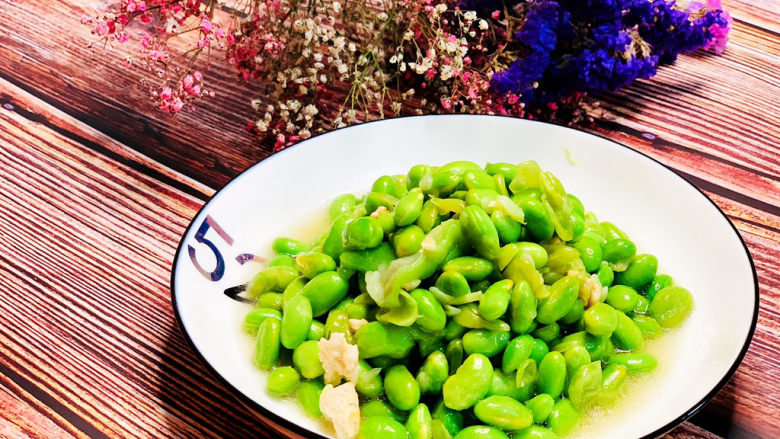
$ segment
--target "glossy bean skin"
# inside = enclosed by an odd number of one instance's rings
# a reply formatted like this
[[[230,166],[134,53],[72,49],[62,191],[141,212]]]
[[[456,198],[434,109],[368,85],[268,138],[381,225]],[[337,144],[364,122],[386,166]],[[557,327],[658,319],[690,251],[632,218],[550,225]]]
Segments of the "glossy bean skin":
[[[579,413],[570,400],[563,398],[556,402],[548,421],[548,425],[554,432],[560,436],[564,436],[571,432],[577,423],[579,417]]]
[[[642,254],[636,256],[630,261],[626,270],[615,275],[615,282],[619,284],[628,286],[637,289],[651,282],[656,275],[658,262],[655,256],[646,254]]]
[[[299,254],[307,252],[311,249],[310,245],[294,239],[281,237],[275,239],[272,244],[272,248],[276,254],[285,254],[293,257]]]
[[[517,249],[519,254],[529,254],[533,260],[535,268],[539,269],[543,267],[548,263],[549,257],[548,253],[545,248],[540,245],[536,243],[530,242],[517,242]]]
[[[606,263],[602,263],[597,271],[597,275],[599,280],[602,285],[607,287],[611,286],[614,281],[614,273],[611,267]]]
[[[335,261],[345,250],[343,242],[343,235],[349,219],[347,215],[341,215],[334,220],[330,230],[322,246],[322,252],[332,257]]]
[[[299,276],[287,285],[282,294],[282,309],[290,299],[300,293],[303,287],[310,280],[303,276]]]
[[[453,259],[445,264],[442,268],[445,271],[454,271],[462,274],[467,281],[479,281],[488,277],[493,271],[493,266],[491,262],[482,258],[470,256],[466,256]]]
[[[406,427],[408,434],[408,439],[432,439],[433,434],[432,427],[432,417],[428,408],[427,405],[420,403],[411,412],[406,423]]]
[[[514,398],[517,393],[516,378],[515,373],[505,374],[499,369],[494,369],[490,387],[486,396],[488,397],[496,395],[505,396],[510,396]]]
[[[517,171],[517,165],[508,163],[502,163],[487,163],[485,167],[486,172],[491,175],[502,174],[507,184],[511,183]]]
[[[522,431],[515,435],[513,435],[512,439],[558,439],[558,435],[551,430],[537,425],[532,425],[532,426]]]
[[[437,419],[433,419],[431,424],[432,428],[432,439],[452,439],[452,436],[447,429],[445,425],[442,421]]]
[[[511,293],[514,284],[509,278],[492,284],[484,293],[480,299],[478,309],[480,314],[487,320],[494,320],[499,318],[505,314],[509,305]]]
[[[645,294],[648,299],[652,300],[659,291],[669,286],[673,286],[674,282],[672,277],[664,274],[659,274],[661,275],[656,275],[646,291]]]
[[[449,371],[450,375],[454,375],[459,367],[462,365],[464,357],[464,352],[462,339],[454,339],[449,342],[445,349],[445,354],[447,362],[449,367]]]
[[[616,239],[610,240],[603,245],[602,250],[603,260],[613,263],[616,263],[623,260],[628,260],[636,255],[636,245],[628,239],[620,238]]]
[[[445,382],[449,376],[449,366],[446,355],[439,351],[435,351],[428,355],[428,356],[419,370],[416,378],[421,394],[438,394],[441,390]]]
[[[401,198],[395,208],[393,214],[393,220],[397,226],[402,227],[415,223],[422,213],[424,196],[419,189],[414,189]]]
[[[346,296],[348,289],[348,283],[334,271],[319,274],[309,281],[301,290],[301,294],[309,300],[312,310],[313,317],[318,317],[324,314]]]
[[[436,206],[430,200],[424,202],[422,211],[415,224],[425,233],[429,233],[440,221],[438,210]]]
[[[548,394],[542,393],[525,402],[525,406],[531,411],[533,418],[533,423],[537,424],[541,424],[547,420],[551,413],[555,404],[555,399]]]
[[[344,248],[350,250],[362,250],[378,246],[382,241],[384,234],[384,230],[381,224],[376,218],[370,217],[360,217],[348,223],[344,232],[343,239]]]
[[[460,216],[460,222],[464,234],[472,244],[479,255],[489,260],[495,259],[498,254],[500,247],[500,243],[497,230],[487,214],[481,207],[475,206],[468,206]]]
[[[391,358],[398,359],[406,357],[415,345],[414,340],[407,329],[392,325],[382,323],[377,321],[373,321],[365,325],[358,330],[355,335],[361,358],[373,358],[381,356],[387,356]]]
[[[537,300],[529,283],[524,280],[515,284],[510,297],[510,325],[513,332],[520,333],[526,333],[531,331],[537,315]]]
[[[626,351],[634,351],[640,349],[643,344],[643,336],[640,328],[636,325],[632,319],[622,312],[617,312],[618,324],[611,337],[612,341],[617,348]]]
[[[364,360],[359,360],[358,364],[359,370],[358,378],[355,383],[355,387],[358,394],[366,398],[376,398],[382,395],[384,391],[383,380],[380,374],[380,369],[372,367],[369,363]]]
[[[554,322],[550,324],[542,326],[537,327],[531,334],[536,338],[541,340],[549,345],[560,337],[560,325]]]
[[[571,325],[579,322],[583,319],[585,310],[582,300],[577,300],[567,314],[559,320],[559,324],[560,323],[567,325]]]
[[[447,323],[443,332],[444,340],[451,341],[455,339],[461,338],[464,333],[467,332],[468,328],[463,327],[454,320],[450,319]]]
[[[281,310],[282,309],[283,299],[282,294],[278,293],[268,292],[259,297],[256,305],[260,308],[268,308],[272,309]]]
[[[407,430],[402,424],[390,417],[380,416],[373,416],[367,418],[361,422],[360,429],[357,438],[360,439],[407,439]]]
[[[443,399],[446,406],[454,410],[464,410],[470,408],[485,396],[489,389],[493,372],[493,368],[488,358],[480,354],[471,354],[462,364],[454,375],[450,376],[444,384],[442,391]]]
[[[623,285],[616,285],[608,289],[608,295],[607,293],[606,303],[618,310],[624,312],[629,312],[634,309],[639,299],[639,295],[633,288]]]
[[[538,366],[536,362],[532,359],[528,359],[519,366],[516,373],[516,381],[517,393],[514,398],[521,402],[524,402],[530,399],[534,392],[536,386]]]
[[[560,352],[552,351],[545,355],[539,365],[537,375],[537,387],[540,393],[544,393],[548,394],[554,398],[558,398],[563,391],[567,373],[566,365],[564,357]]]
[[[623,353],[612,355],[609,360],[609,364],[617,364],[626,367],[629,372],[649,372],[655,369],[657,365],[657,360],[653,355],[638,353]]]
[[[648,339],[652,339],[656,337],[662,333],[663,329],[657,321],[653,318],[649,316],[635,314],[631,314],[631,318],[640,330],[643,336]]]
[[[323,253],[316,252],[299,254],[295,258],[295,262],[298,269],[305,277],[310,279],[323,272],[336,270],[336,264],[332,257]]]
[[[476,189],[486,189],[497,190],[495,181],[490,174],[481,170],[469,170],[464,173],[463,178],[463,182],[467,190]]]
[[[517,221],[513,219],[507,214],[500,210],[495,210],[489,215],[495,227],[499,237],[500,242],[505,243],[512,243],[518,240],[522,232],[522,225]]]
[[[278,396],[285,396],[294,392],[300,380],[300,376],[296,370],[289,366],[285,366],[274,369],[269,375],[267,379],[267,390],[271,393]]]
[[[544,341],[537,338],[534,338],[531,354],[530,353],[530,358],[538,364],[539,364],[549,351],[549,347]]]
[[[446,324],[447,317],[442,306],[428,290],[418,289],[412,291],[411,296],[417,304],[418,316],[415,323],[426,330],[434,332],[443,330]]]
[[[517,337],[511,340],[504,351],[502,359],[502,371],[505,373],[509,373],[513,372],[530,357],[534,343],[534,338],[526,334]]]
[[[319,358],[319,352],[318,341],[310,340],[302,343],[295,348],[293,352],[293,364],[303,377],[307,379],[314,379],[324,375],[324,370]]]
[[[297,398],[305,413],[311,417],[316,418],[320,418],[322,414],[319,407],[319,401],[321,393],[325,385],[319,381],[306,381],[299,384],[296,391]]]
[[[425,236],[425,232],[419,227],[415,225],[410,225],[396,232],[393,238],[394,249],[397,256],[398,257],[408,256],[417,252],[421,249],[422,242]]]
[[[552,221],[541,201],[541,191],[537,189],[528,189],[515,194],[511,199],[521,207],[525,215],[526,225],[526,229],[537,241],[543,241],[549,239],[553,236],[555,229]]]
[[[484,329],[474,329],[465,333],[462,339],[464,352],[468,355],[478,353],[487,357],[491,357],[503,351],[509,341],[510,335],[510,331],[492,331]]]
[[[383,243],[371,249],[359,250],[351,250],[342,252],[339,257],[340,264],[340,268],[346,268],[363,272],[378,270],[381,266],[386,266],[395,259],[396,255],[392,247],[387,243]]]
[[[472,291],[471,290],[467,280],[460,272],[454,271],[447,271],[445,270],[439,277],[436,282],[435,286],[447,294],[455,298],[464,296]]]
[[[383,175],[378,178],[372,185],[371,192],[377,192],[397,196],[394,187],[394,182],[392,177],[388,175]]]
[[[521,430],[530,426],[533,422],[533,415],[531,411],[521,403],[511,397],[495,395],[497,396],[490,396],[478,402],[474,407],[474,413],[478,419],[486,424],[510,431],[517,430]]]
[[[394,406],[400,410],[410,410],[419,404],[420,394],[420,390],[416,380],[405,366],[401,365],[396,365],[385,371],[384,388],[388,399]]]
[[[568,275],[554,283],[550,288],[550,293],[549,297],[542,299],[539,304],[537,319],[539,323],[546,324],[552,323],[560,319],[565,316],[574,304],[578,297],[580,285],[579,279],[573,275]]]
[[[372,400],[360,406],[361,417],[366,419],[377,416],[390,418],[400,423],[405,422],[405,415],[394,407],[382,400]]]
[[[307,340],[313,340],[317,341],[325,336],[325,328],[324,324],[316,320],[313,320],[307,333]]]
[[[334,333],[340,333],[344,334],[347,341],[349,342],[353,342],[353,336],[350,330],[349,318],[345,310],[341,309],[333,309],[328,315],[325,325],[325,337],[328,338]]]
[[[602,376],[601,361],[594,361],[586,365],[579,367],[574,373],[568,385],[567,394],[571,402],[575,408],[583,408],[597,397],[600,390]]]
[[[433,169],[430,165],[419,164],[412,167],[407,174],[406,179],[406,184],[408,189],[411,189],[415,187],[419,187],[422,178],[433,173]]]
[[[570,382],[573,376],[579,368],[588,364],[591,362],[590,354],[584,346],[572,346],[572,347],[563,352],[567,370],[567,376]]]
[[[441,401],[436,405],[432,414],[432,418],[435,420],[439,420],[444,426],[447,431],[450,435],[455,435],[463,428],[464,422],[464,418],[462,413],[458,411],[450,409],[445,405],[443,400],[439,400]]]
[[[679,286],[670,286],[659,291],[652,300],[648,309],[648,313],[652,317],[664,328],[671,328],[679,326],[687,317],[691,312],[693,308],[693,297],[689,291]]]
[[[649,309],[650,300],[644,296],[639,295],[638,299],[636,304],[632,310],[633,313],[642,314],[646,314]]]
[[[461,430],[456,436],[455,434],[454,439],[509,439],[507,435],[504,432],[497,428],[486,426],[474,425]]]
[[[605,303],[598,303],[586,310],[583,316],[586,331],[591,334],[598,336],[610,336],[618,324],[618,315],[616,310],[611,306]]]
[[[285,266],[277,266],[267,268],[261,271],[256,275],[247,283],[246,290],[250,297],[258,298],[265,293],[271,291],[282,291],[294,280],[299,276],[297,270],[293,268]]]
[[[281,324],[281,342],[284,347],[288,349],[293,349],[305,341],[312,321],[312,308],[307,298],[302,295],[298,295],[289,300],[284,309]]]
[[[615,225],[609,222],[602,221],[600,224],[602,230],[607,241],[619,239],[628,239],[627,235]]]
[[[261,369],[268,370],[274,366],[279,356],[280,346],[281,321],[273,318],[266,318],[259,327],[256,341],[255,354],[255,362]]]
[[[294,258],[288,255],[284,254],[280,254],[271,258],[268,263],[267,267],[275,267],[279,266],[283,267],[296,268],[296,266]]]
[[[352,194],[347,193],[339,196],[334,199],[331,203],[328,210],[329,216],[332,220],[337,218],[342,214],[351,210],[357,205],[358,201],[356,197]]]
[[[245,316],[243,327],[248,332],[253,335],[256,335],[260,326],[265,319],[269,318],[273,318],[281,321],[281,314],[277,309],[263,308],[259,308],[251,311]]]
[[[600,400],[605,401],[609,403],[615,400],[619,394],[628,376],[628,371],[626,367],[622,365],[613,363],[606,366],[602,373],[601,391],[599,397]]]
[[[572,245],[573,247],[579,251],[581,259],[587,272],[592,273],[600,268],[602,260],[602,250],[600,244],[589,237],[582,237]]]

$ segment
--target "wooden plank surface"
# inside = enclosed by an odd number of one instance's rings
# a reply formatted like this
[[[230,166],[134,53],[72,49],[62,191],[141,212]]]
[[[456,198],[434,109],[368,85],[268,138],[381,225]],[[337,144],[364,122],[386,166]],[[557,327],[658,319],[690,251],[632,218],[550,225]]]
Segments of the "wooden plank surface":
[[[204,371],[176,329],[167,293],[170,264],[179,235],[205,198],[239,172],[269,154],[270,149],[244,133],[242,128],[251,118],[246,85],[237,83],[228,69],[217,67],[209,71],[217,96],[195,111],[173,119],[152,110],[143,90],[136,89],[137,73],[103,61],[106,56],[121,60],[125,45],[108,49],[108,55],[84,49],[91,35],[77,23],[82,14],[92,15],[106,6],[109,1],[0,2],[0,122],[0,272],[13,294],[0,294],[0,437],[270,437],[275,435]],[[682,57],[674,67],[662,69],[658,76],[616,94],[599,96],[601,105],[593,114],[597,121],[583,128],[628,145],[664,162],[704,191],[728,214],[748,244],[759,274],[761,306],[755,339],[737,374],[693,422],[725,435],[780,437],[780,269],[780,64],[780,3],[772,0],[730,0],[723,3],[736,19],[730,45],[722,57],[700,54]],[[673,432],[672,437],[708,437],[711,433],[686,423]]]
[[[0,113],[0,187],[15,189],[0,193],[0,202],[5,208],[0,218],[0,272],[14,294],[0,296],[0,437],[275,437],[276,426],[267,426],[231,396],[222,384],[209,377],[181,336],[175,323],[168,296],[169,269],[178,238],[202,201],[161,183],[84,146],[94,139],[86,136],[81,144],[26,116],[59,113],[4,82],[6,104]],[[717,437],[686,422],[669,434],[670,438]],[[60,121],[50,121],[53,127],[61,125]],[[70,182],[67,188],[61,186],[63,180]],[[25,108],[24,116],[15,109]]]

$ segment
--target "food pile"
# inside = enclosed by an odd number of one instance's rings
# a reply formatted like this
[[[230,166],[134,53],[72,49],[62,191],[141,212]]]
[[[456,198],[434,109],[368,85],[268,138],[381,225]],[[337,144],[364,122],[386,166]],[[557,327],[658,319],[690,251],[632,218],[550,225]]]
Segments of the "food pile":
[[[288,238],[277,238],[272,246],[276,256],[246,286],[258,306],[245,317],[244,328],[256,337],[255,362],[269,372],[267,390],[278,396],[296,395],[307,415],[327,420],[338,439],[441,439],[555,438],[571,432],[588,406],[614,404],[628,375],[653,371],[658,359],[642,351],[643,343],[682,323],[693,309],[692,295],[666,275],[657,273],[658,260],[650,254],[637,254],[636,245],[615,225],[599,220],[550,173],[531,160],[520,164],[488,163],[485,167],[463,160],[436,167],[416,164],[406,175],[380,176],[362,199],[348,193],[336,198],[330,206],[331,229],[313,245]]]

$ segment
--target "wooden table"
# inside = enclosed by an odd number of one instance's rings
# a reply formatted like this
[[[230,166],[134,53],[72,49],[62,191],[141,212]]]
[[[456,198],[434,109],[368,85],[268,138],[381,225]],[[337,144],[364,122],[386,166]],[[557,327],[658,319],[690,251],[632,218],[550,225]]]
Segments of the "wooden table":
[[[251,414],[203,368],[179,332],[171,306],[169,286],[170,268],[178,239],[200,206],[233,176],[271,153],[242,130],[252,116],[245,90],[227,69],[212,69],[217,97],[204,103],[198,111],[172,119],[151,109],[144,92],[135,88],[136,74],[104,58],[121,59],[122,45],[103,54],[84,49],[91,36],[77,21],[104,8],[109,1],[0,1],[0,276],[0,437],[275,437],[273,426]],[[700,413],[670,433],[670,437],[780,437],[780,208],[780,4],[773,0],[724,0],[735,19],[730,45],[723,56],[700,54],[682,57],[673,68],[663,68],[657,77],[614,95],[604,95],[594,123],[581,128],[620,141],[665,163],[701,189],[726,212],[750,248],[760,279],[761,308],[753,344],[733,378]]]

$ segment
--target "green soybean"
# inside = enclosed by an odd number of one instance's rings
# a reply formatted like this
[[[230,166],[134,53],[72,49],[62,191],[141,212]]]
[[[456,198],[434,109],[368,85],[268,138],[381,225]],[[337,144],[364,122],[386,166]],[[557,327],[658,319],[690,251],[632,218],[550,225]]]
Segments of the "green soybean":
[[[503,211],[497,209],[490,214],[490,217],[495,227],[499,237],[500,242],[507,243],[512,243],[518,240],[522,232],[522,227],[521,223],[515,220],[509,215]]]
[[[406,420],[405,414],[389,404],[382,400],[371,400],[361,406],[360,410],[362,418],[367,419],[373,417],[388,417],[400,423]]]
[[[258,330],[255,349],[255,363],[262,369],[268,370],[272,368],[279,357],[280,347],[280,343],[281,321],[274,318],[268,318],[263,321]]]
[[[401,410],[410,410],[416,406],[419,402],[420,396],[420,389],[418,383],[406,367],[402,365],[397,365],[390,368],[385,374],[384,384],[385,392],[390,402],[397,408]]]
[[[543,241],[551,238],[555,231],[554,225],[551,218],[541,201],[541,191],[537,189],[528,189],[515,194],[512,199],[524,212],[526,224],[525,230],[538,241]]]
[[[511,340],[504,351],[502,358],[502,371],[506,373],[514,372],[522,364],[529,358],[533,349],[534,341],[533,337],[529,335],[521,335]]]
[[[301,253],[305,253],[311,249],[311,245],[294,239],[281,237],[275,239],[272,244],[272,248],[275,253],[288,255],[293,257]]]
[[[510,325],[513,332],[520,333],[526,333],[531,331],[537,315],[537,300],[529,283],[524,280],[515,284],[510,297]]]
[[[447,407],[456,410],[464,410],[470,408],[485,396],[489,389],[493,372],[493,368],[488,358],[481,354],[471,354],[457,370],[455,374],[448,378],[443,387],[442,392],[444,402]]]
[[[325,336],[325,328],[324,324],[316,320],[312,320],[312,322],[307,333],[307,340],[312,340],[316,341],[319,340]]]
[[[505,179],[507,183],[511,183],[517,171],[517,165],[512,164],[508,163],[487,163],[485,167],[486,172],[491,175],[501,174]]]
[[[406,427],[408,434],[408,439],[432,439],[432,417],[428,408],[427,405],[420,403],[410,413],[406,423]]]
[[[584,316],[585,309],[582,300],[577,300],[567,314],[558,321],[561,323],[567,325],[571,325],[580,322]]]
[[[602,259],[602,250],[600,244],[589,237],[583,237],[571,245],[580,252],[580,259],[581,259],[586,269],[589,273],[598,270],[601,265]]]
[[[530,255],[533,261],[535,268],[539,269],[543,267],[548,263],[549,257],[547,250],[539,244],[531,242],[517,242],[517,248],[518,254],[526,254]]]
[[[623,285],[615,285],[608,289],[606,300],[606,303],[618,310],[625,312],[629,312],[634,309],[639,299],[639,296],[633,288]]]
[[[615,225],[609,222],[601,222],[600,225],[605,237],[608,241],[618,239],[627,239],[627,235]]]
[[[408,330],[408,329],[376,321],[372,321],[360,328],[355,335],[359,352],[361,358],[373,358],[381,356],[387,356],[394,359],[398,359],[406,357],[415,345],[414,340]]]
[[[535,338],[534,340],[530,357],[533,360],[538,364],[539,364],[549,351],[548,345],[542,340]]]
[[[464,352],[462,339],[456,339],[450,341],[446,347],[444,352],[446,357],[449,368],[450,375],[454,375],[459,367],[462,365],[464,357]]]
[[[522,431],[517,434],[513,435],[512,439],[558,439],[557,434],[551,430],[537,425],[532,425],[532,426]]]
[[[271,291],[282,291],[295,279],[299,276],[296,269],[286,266],[274,266],[261,271],[256,275],[247,283],[246,290],[250,296],[255,298],[259,297],[265,293]]]
[[[494,331],[483,329],[473,329],[464,334],[462,340],[464,352],[468,355],[478,353],[487,357],[491,357],[502,352],[509,342],[510,335],[509,331]]]
[[[528,359],[519,366],[516,373],[516,382],[517,392],[515,397],[518,401],[525,402],[533,396],[536,385],[538,368],[536,362],[532,359]]]
[[[627,260],[635,256],[637,248],[634,243],[627,239],[621,238],[608,240],[602,247],[602,252],[603,260],[612,263],[616,263],[620,261]]]
[[[632,313],[631,318],[640,330],[645,338],[652,339],[656,337],[662,333],[663,329],[659,323],[652,317],[643,315],[633,314]]]
[[[433,204],[431,200],[428,200],[424,202],[422,211],[415,224],[422,230],[426,233],[430,232],[437,224],[440,220],[438,210],[438,208]]]
[[[482,258],[470,256],[466,256],[453,259],[445,264],[442,268],[445,271],[452,271],[460,273],[464,276],[467,281],[479,281],[484,279],[490,275],[493,271],[493,266],[491,262]]]
[[[618,313],[613,307],[605,303],[597,303],[584,312],[583,318],[586,332],[598,336],[610,336],[618,324]]]
[[[586,406],[597,397],[601,386],[602,374],[601,361],[594,361],[586,365],[579,367],[574,373],[568,384],[567,394],[575,408],[582,408]]]
[[[319,401],[321,393],[324,387],[323,383],[319,381],[306,381],[301,383],[298,386],[296,393],[297,398],[306,414],[314,418],[320,418],[322,414],[319,407]]]
[[[345,251],[343,240],[343,235],[349,219],[346,215],[342,215],[334,220],[330,230],[322,246],[322,252],[330,256],[335,260]]]
[[[492,284],[484,293],[480,298],[478,310],[483,317],[488,320],[494,320],[499,318],[505,314],[509,305],[511,292],[514,284],[511,280],[506,279]]]
[[[447,318],[443,308],[440,304],[429,291],[421,289],[412,290],[411,297],[416,301],[418,312],[418,316],[415,323],[427,331],[441,331],[445,327]]]
[[[485,423],[502,429],[511,431],[516,430],[521,430],[530,426],[533,422],[533,415],[531,411],[520,402],[510,397],[509,396],[490,396],[478,402],[474,407],[474,415],[481,421]]]
[[[432,428],[432,439],[452,439],[452,436],[447,429],[445,425],[442,421],[437,419],[433,419],[431,424]]]
[[[550,287],[550,295],[546,298],[542,299],[539,305],[537,319],[539,323],[547,324],[555,322],[567,314],[577,299],[579,294],[580,282],[577,276],[573,275],[568,275],[557,281]]]
[[[481,207],[475,206],[468,206],[460,215],[460,222],[464,234],[475,249],[477,254],[489,260],[494,259],[498,254],[500,247],[500,243],[497,231],[494,225],[487,214]]]
[[[493,427],[480,425],[474,425],[461,430],[453,439],[509,439],[505,433],[499,429]]]
[[[284,347],[289,349],[293,349],[305,341],[312,321],[312,309],[308,299],[302,295],[298,295],[289,300],[287,304],[284,308],[281,324],[281,342]]]
[[[569,382],[579,368],[588,364],[592,361],[589,353],[585,347],[577,345],[578,346],[573,346],[563,352],[567,370],[567,375]]]
[[[314,379],[324,375],[324,370],[319,357],[319,347],[317,341],[310,340],[302,343],[295,348],[293,352],[293,364],[303,377],[307,379]]]
[[[625,271],[617,273],[615,277],[615,282],[619,284],[628,286],[637,289],[651,282],[656,274],[658,262],[655,256],[647,254],[640,254],[631,259]]]
[[[648,311],[649,315],[655,319],[663,328],[672,328],[680,325],[687,317],[691,313],[693,306],[693,297],[689,291],[679,286],[669,286],[659,291],[652,300],[649,306]]]
[[[295,261],[298,269],[305,277],[310,279],[323,272],[336,270],[336,264],[332,257],[326,254],[317,252],[313,252],[311,253],[304,253],[296,256]]]
[[[433,168],[428,165],[419,164],[413,166],[409,171],[406,178],[407,188],[410,189],[419,186],[422,178],[433,173]]]
[[[443,386],[449,375],[449,367],[447,358],[445,354],[439,351],[435,351],[430,353],[423,363],[418,372],[416,379],[422,394],[436,394],[440,393]]]
[[[629,372],[651,372],[657,365],[657,360],[652,354],[632,353],[623,353],[612,355],[609,359],[609,364],[617,364],[626,367]]]
[[[361,250],[378,246],[382,241],[384,235],[384,231],[381,224],[376,218],[370,217],[360,217],[348,223],[344,232],[343,239],[343,244],[345,249],[354,250]]]
[[[647,289],[645,294],[648,299],[652,300],[659,291],[669,286],[673,286],[674,282],[672,277],[664,274],[656,275],[653,280]]]
[[[646,314],[649,309],[650,300],[644,296],[639,295],[636,304],[632,310],[633,313],[642,314]]]
[[[319,274],[309,281],[301,290],[301,294],[309,300],[312,310],[313,317],[318,317],[324,314],[346,296],[348,289],[348,284],[336,271],[330,271]]]
[[[598,397],[600,400],[610,403],[616,399],[620,392],[627,378],[628,372],[627,368],[622,365],[613,363],[606,366],[602,372],[601,391]]]
[[[420,217],[423,208],[424,196],[419,189],[414,189],[401,198],[395,208],[393,214],[393,218],[396,225],[400,227],[411,225]]]
[[[410,225],[398,231],[393,237],[393,244],[395,253],[399,258],[413,254],[417,252],[421,249],[422,242],[425,237],[425,233],[421,228],[416,225]]]
[[[334,199],[330,204],[328,212],[331,219],[335,219],[342,214],[351,210],[357,205],[358,201],[356,197],[352,194],[347,193],[339,196]]]
[[[455,435],[463,428],[464,422],[463,414],[461,412],[448,408],[442,399],[436,406],[432,414],[433,419],[441,422],[450,435]]]
[[[615,346],[619,349],[626,351],[633,351],[639,349],[643,343],[643,337],[640,328],[635,324],[633,320],[621,312],[617,313],[618,322],[617,326],[612,334],[611,339]]]
[[[361,422],[358,435],[358,439],[407,439],[407,430],[402,424],[390,417],[382,416],[373,416],[367,418]]]
[[[545,393],[555,398],[559,397],[563,390],[567,374],[566,364],[564,357],[560,352],[552,351],[545,355],[538,367],[537,380],[537,387],[540,393]]]
[[[246,314],[243,325],[244,329],[252,335],[256,335],[260,326],[265,319],[269,318],[273,318],[281,321],[281,314],[277,309],[263,308],[259,308],[253,310]]]
[[[554,322],[550,324],[542,326],[537,327],[531,334],[536,338],[541,340],[548,344],[551,344],[560,337],[561,330],[559,324]]]
[[[607,287],[611,286],[614,280],[614,273],[611,267],[607,263],[603,262],[600,266],[597,271],[597,276],[601,285]]]
[[[548,420],[548,425],[557,435],[564,436],[571,432],[577,423],[579,417],[579,413],[570,400],[563,398],[558,401],[555,404]]]
[[[296,370],[289,366],[285,366],[274,369],[269,375],[267,379],[267,389],[269,392],[278,396],[285,396],[291,394],[296,388],[300,380],[300,375]]]
[[[494,369],[490,387],[488,391],[487,396],[499,395],[504,396],[510,396],[514,398],[517,394],[516,377],[514,373],[506,374],[498,369]]]
[[[545,422],[551,413],[555,404],[554,398],[548,394],[542,393],[525,402],[525,406],[531,411],[533,418],[533,423],[537,424],[541,424]]]
[[[454,271],[447,271],[445,270],[438,278],[435,284],[436,288],[455,298],[464,296],[470,293],[471,290],[467,280],[460,272]]]

